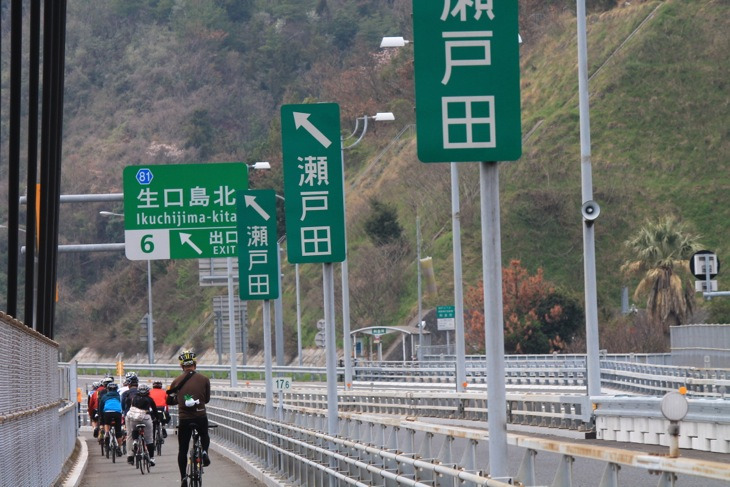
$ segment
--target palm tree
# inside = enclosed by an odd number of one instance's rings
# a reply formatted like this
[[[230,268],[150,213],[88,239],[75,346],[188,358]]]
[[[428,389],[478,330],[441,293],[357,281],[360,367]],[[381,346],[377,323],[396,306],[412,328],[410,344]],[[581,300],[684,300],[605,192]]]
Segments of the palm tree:
[[[688,232],[685,225],[677,221],[674,217],[668,216],[655,223],[648,222],[632,237],[624,243],[636,258],[626,262],[622,267],[622,271],[628,276],[642,275],[634,294],[635,301],[643,294],[647,294],[647,312],[654,323],[662,326],[665,337],[669,338],[669,326],[683,324],[692,314],[694,303],[694,289],[689,280],[683,280],[681,271],[689,272],[689,257],[699,249],[699,236]]]

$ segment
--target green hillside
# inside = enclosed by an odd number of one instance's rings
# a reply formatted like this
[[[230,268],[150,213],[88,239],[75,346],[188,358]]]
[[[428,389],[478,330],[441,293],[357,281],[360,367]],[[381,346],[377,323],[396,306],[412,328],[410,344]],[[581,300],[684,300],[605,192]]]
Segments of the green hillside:
[[[416,217],[421,221],[422,255],[433,257],[439,296],[424,298],[424,310],[453,301],[449,164],[423,164],[417,161],[413,109],[413,50],[377,51],[380,36],[410,34],[410,0],[277,2],[224,0],[189,1],[114,0],[101,6],[92,0],[80,0],[69,5],[63,193],[120,193],[122,167],[143,162],[157,164],[236,160],[271,160],[272,171],[251,173],[251,187],[282,189],[279,106],[286,103],[332,101],[341,104],[343,133],[349,134],[357,116],[392,110],[397,121],[371,125],[361,144],[345,153],[352,327],[399,324],[414,318],[417,307],[416,274]],[[618,269],[629,256],[622,243],[647,221],[673,214],[703,236],[703,245],[727,261],[730,236],[730,118],[729,101],[730,3],[722,0],[669,0],[627,3],[589,2],[588,46],[593,192],[602,212],[595,226],[600,325],[607,326],[620,305],[620,288],[637,284],[625,281]],[[500,166],[502,262],[518,259],[532,272],[543,267],[546,279],[583,301],[583,259],[576,28],[573,3],[521,1],[523,158]],[[62,255],[59,272],[61,300],[57,307],[59,339],[70,353],[85,345],[104,347],[109,339],[127,353],[144,350],[135,326],[146,311],[146,266],[113,254]],[[200,348],[212,345],[212,329],[193,332],[211,311],[210,298],[226,289],[199,288],[196,261],[157,261],[152,266],[158,341],[173,349],[186,342]],[[482,276],[478,164],[459,165],[464,287],[474,286]],[[63,243],[122,241],[122,221],[100,217],[97,211],[122,209],[92,205],[62,209]],[[315,322],[322,317],[321,266],[301,265],[301,299],[305,346],[314,346]],[[404,238],[391,246],[375,247],[365,231],[372,198],[396,207]],[[296,354],[295,269],[285,261],[283,283],[287,353]],[[250,342],[254,350],[262,345],[261,311],[253,301],[249,310]],[[730,288],[727,271],[719,276],[720,289]]]
[[[625,281],[618,269],[630,257],[622,243],[645,222],[671,213],[702,235],[704,245],[721,255],[727,251],[730,192],[730,149],[726,51],[730,46],[726,2],[699,1],[695,2],[650,2],[589,16],[588,25],[592,155],[594,198],[603,208],[596,226],[597,277],[602,326],[620,306],[621,287],[637,284]],[[543,268],[547,279],[583,299],[583,259],[575,17],[563,14],[533,46],[527,38],[523,49],[522,72],[524,155],[520,161],[501,165],[502,249],[504,263],[517,258],[529,269]],[[425,307],[453,303],[453,281],[451,253],[450,184],[448,164],[423,164],[417,161],[414,139],[405,136],[384,157],[364,167],[364,175],[351,176],[348,204],[351,259],[350,278],[372,274],[373,255],[362,228],[370,196],[396,206],[405,231],[411,263],[396,277],[405,280],[397,314],[382,313],[378,321],[359,324],[401,324],[416,312],[415,219],[420,215],[424,255],[433,256],[439,290],[438,298],[426,298]],[[478,164],[460,164],[460,180],[464,286],[473,286],[482,276]],[[315,300],[314,312],[309,306],[308,321],[315,320],[319,309]],[[307,274],[311,280],[318,273],[316,269]],[[729,281],[721,276],[721,289]],[[366,260],[357,252],[366,252]]]

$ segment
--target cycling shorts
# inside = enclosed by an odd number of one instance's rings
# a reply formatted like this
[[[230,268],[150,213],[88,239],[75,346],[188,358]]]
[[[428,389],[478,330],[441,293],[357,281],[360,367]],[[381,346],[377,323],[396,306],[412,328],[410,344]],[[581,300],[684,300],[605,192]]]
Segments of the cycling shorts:
[[[121,438],[123,436],[122,425],[122,416],[120,412],[105,412],[103,415],[103,424],[111,426],[114,425],[117,438]]]

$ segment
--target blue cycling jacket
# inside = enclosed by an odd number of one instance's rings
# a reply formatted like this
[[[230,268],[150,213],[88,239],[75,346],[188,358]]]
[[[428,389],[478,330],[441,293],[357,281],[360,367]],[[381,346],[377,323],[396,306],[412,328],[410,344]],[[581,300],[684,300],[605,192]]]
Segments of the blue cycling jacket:
[[[103,397],[99,406],[99,410],[103,412],[122,412],[121,399],[119,393],[116,391],[108,391]]]

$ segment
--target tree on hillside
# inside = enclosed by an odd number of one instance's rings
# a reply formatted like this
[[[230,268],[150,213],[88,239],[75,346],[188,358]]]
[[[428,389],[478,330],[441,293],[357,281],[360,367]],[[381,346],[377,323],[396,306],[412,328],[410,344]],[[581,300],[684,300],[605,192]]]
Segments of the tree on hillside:
[[[371,198],[369,203],[371,212],[364,224],[367,235],[376,246],[383,246],[395,242],[401,238],[403,229],[398,220],[397,210],[395,206],[381,201],[376,198]]]
[[[542,268],[534,275],[530,275],[518,260],[512,260],[502,275],[505,353],[546,353],[562,350],[570,341],[582,322],[583,314],[577,301],[558,291],[550,284],[544,280]],[[483,284],[481,281],[465,293],[465,308],[468,310],[465,317],[466,341],[472,352],[483,352],[485,347],[483,302]]]
[[[688,259],[700,248],[698,235],[689,233],[686,226],[670,215],[656,222],[648,222],[626,241],[625,245],[633,255],[632,259],[626,261],[621,269],[626,276],[642,276],[634,293],[634,299],[638,300],[643,295],[647,295],[646,309],[655,326],[661,329],[668,340],[670,326],[683,324],[691,317],[694,305],[694,291],[690,279],[683,279],[683,274],[688,274],[689,264]]]

